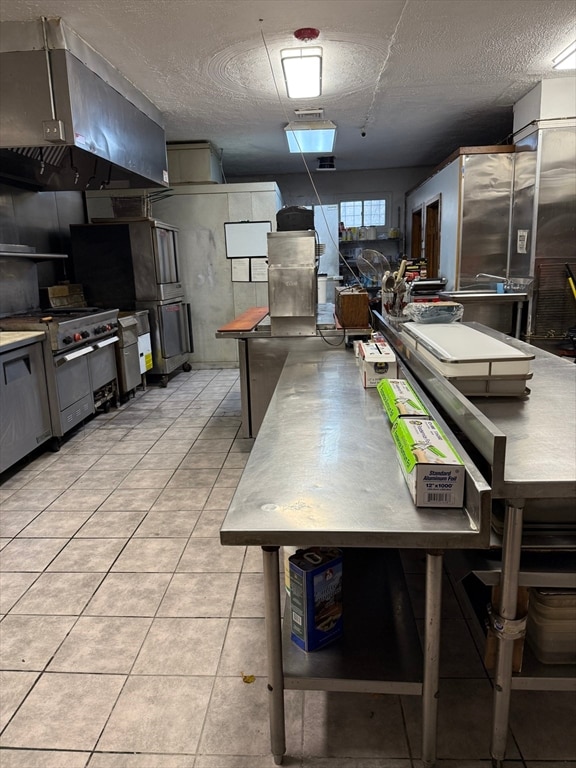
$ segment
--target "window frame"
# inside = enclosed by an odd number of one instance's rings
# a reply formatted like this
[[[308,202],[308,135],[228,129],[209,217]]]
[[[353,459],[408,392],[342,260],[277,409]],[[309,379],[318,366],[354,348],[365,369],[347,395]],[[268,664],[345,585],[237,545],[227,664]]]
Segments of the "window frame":
[[[375,193],[365,197],[359,198],[357,194],[353,194],[341,196],[338,203],[339,209],[339,220],[344,222],[345,227],[358,226],[373,226],[390,227],[392,195],[391,193]],[[385,205],[385,221],[377,224],[364,224],[364,203],[372,201],[383,201]],[[355,203],[358,202],[362,203],[362,222],[360,225],[350,224],[346,222],[342,209],[342,203]]]

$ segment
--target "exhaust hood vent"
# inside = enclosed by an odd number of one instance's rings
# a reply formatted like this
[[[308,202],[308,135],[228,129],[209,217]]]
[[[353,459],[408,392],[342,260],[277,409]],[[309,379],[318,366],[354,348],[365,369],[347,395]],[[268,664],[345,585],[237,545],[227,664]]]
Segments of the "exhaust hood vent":
[[[36,190],[70,190],[166,187],[168,182],[165,135],[158,109],[113,67],[57,18],[23,22],[0,22],[0,178],[13,184]]]

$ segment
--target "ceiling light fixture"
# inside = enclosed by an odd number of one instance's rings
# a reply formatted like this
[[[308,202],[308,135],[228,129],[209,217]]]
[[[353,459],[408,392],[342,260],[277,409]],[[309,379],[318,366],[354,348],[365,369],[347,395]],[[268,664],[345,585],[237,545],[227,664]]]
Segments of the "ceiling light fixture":
[[[336,130],[336,125],[332,122],[328,120],[315,120],[309,122],[299,121],[291,122],[283,128],[285,131],[290,153],[328,153],[332,152],[334,145]]]
[[[292,99],[301,98],[311,98],[319,96],[321,92],[322,66],[322,48],[315,46],[308,48],[299,48],[283,49],[280,53],[287,93],[288,97]]]
[[[576,41],[575,41],[553,59],[553,68],[559,70],[572,69],[576,69]]]

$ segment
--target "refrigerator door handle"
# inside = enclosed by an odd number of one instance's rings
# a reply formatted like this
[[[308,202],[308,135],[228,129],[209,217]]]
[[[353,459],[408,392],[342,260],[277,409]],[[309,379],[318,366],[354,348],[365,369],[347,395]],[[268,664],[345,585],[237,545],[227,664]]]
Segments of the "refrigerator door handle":
[[[194,353],[193,336],[192,320],[191,309],[191,304],[186,302],[185,306],[186,308],[187,325],[188,353]]]

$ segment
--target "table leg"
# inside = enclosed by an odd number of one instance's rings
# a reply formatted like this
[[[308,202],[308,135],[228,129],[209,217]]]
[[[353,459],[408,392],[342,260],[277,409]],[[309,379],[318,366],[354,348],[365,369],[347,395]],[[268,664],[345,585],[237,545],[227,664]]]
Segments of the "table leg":
[[[285,738],[284,692],[282,644],[281,608],[279,586],[279,547],[262,546],[263,560],[266,630],[268,665],[268,694],[271,749],[275,764],[280,766],[286,749]]]
[[[440,551],[427,552],[426,571],[425,645],[424,662],[424,673],[422,699],[422,759],[423,765],[429,768],[436,762],[437,722],[439,673],[440,637],[442,590],[442,573],[443,555]]]
[[[502,564],[500,590],[500,598],[498,610],[500,623],[504,624],[506,620],[515,620],[517,611],[518,586],[522,537],[523,511],[522,502],[515,502],[518,506],[508,503],[506,509],[502,556]],[[498,633],[497,659],[494,683],[494,697],[491,754],[494,766],[500,766],[505,756],[508,732],[514,642],[515,636],[507,633],[505,626],[503,631]]]

